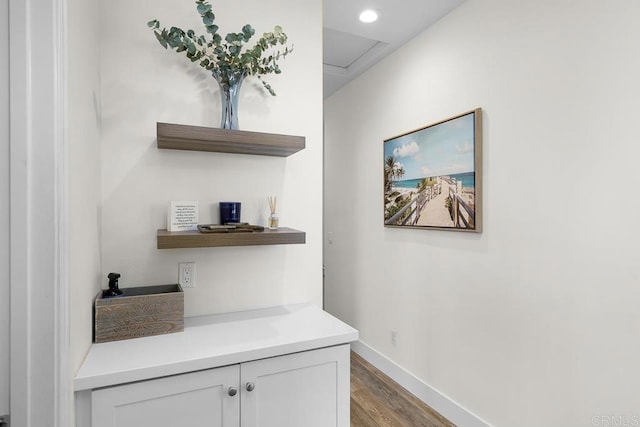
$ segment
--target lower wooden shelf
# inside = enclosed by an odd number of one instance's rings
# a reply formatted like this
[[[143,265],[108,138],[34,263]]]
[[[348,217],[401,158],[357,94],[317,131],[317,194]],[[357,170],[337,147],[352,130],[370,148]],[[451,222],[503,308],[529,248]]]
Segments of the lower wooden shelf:
[[[262,232],[220,233],[201,233],[197,231],[170,232],[162,229],[157,231],[157,249],[163,249],[196,248],[209,247],[241,246],[264,245],[295,244],[304,244],[306,241],[306,233],[301,231],[289,228],[279,228],[276,230],[270,230],[266,229]]]

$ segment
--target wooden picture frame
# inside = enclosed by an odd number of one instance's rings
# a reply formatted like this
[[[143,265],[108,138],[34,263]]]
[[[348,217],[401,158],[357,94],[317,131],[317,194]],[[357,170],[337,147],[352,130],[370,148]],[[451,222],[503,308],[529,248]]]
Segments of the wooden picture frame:
[[[383,203],[384,226],[391,227],[448,230],[474,232],[482,232],[482,108],[472,110],[427,126],[384,140],[383,157],[384,196]]]

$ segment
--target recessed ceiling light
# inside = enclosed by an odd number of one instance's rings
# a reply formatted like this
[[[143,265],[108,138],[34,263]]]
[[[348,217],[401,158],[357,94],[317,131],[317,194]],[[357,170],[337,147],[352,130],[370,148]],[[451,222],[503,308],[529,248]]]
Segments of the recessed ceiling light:
[[[370,23],[374,22],[378,19],[378,15],[376,11],[368,9],[369,10],[364,10],[359,16],[359,20],[362,22],[366,23]]]

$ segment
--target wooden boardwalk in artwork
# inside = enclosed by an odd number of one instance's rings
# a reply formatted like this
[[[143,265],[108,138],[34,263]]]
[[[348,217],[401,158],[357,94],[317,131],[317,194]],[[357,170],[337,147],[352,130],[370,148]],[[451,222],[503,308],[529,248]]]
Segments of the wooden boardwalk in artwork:
[[[475,225],[475,188],[463,188],[461,182],[446,176],[437,177],[437,183],[421,189],[417,192],[404,189],[395,189],[396,192],[401,191],[405,192],[404,196],[408,203],[390,218],[384,224],[393,225],[423,226],[449,228],[460,228],[473,229]]]
[[[450,187],[456,187],[445,180],[441,180],[441,192],[429,201],[423,208],[419,215],[418,220],[416,225],[421,226],[454,227],[454,224],[449,211],[445,203],[450,191]]]

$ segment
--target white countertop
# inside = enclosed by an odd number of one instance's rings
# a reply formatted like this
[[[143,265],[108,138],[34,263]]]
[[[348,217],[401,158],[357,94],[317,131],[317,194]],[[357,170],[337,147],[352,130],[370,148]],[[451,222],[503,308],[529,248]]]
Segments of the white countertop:
[[[93,344],[74,380],[74,390],[79,391],[223,366],[319,348],[349,343],[358,339],[358,331],[309,303],[218,315],[185,318],[185,332],[103,343]]]

